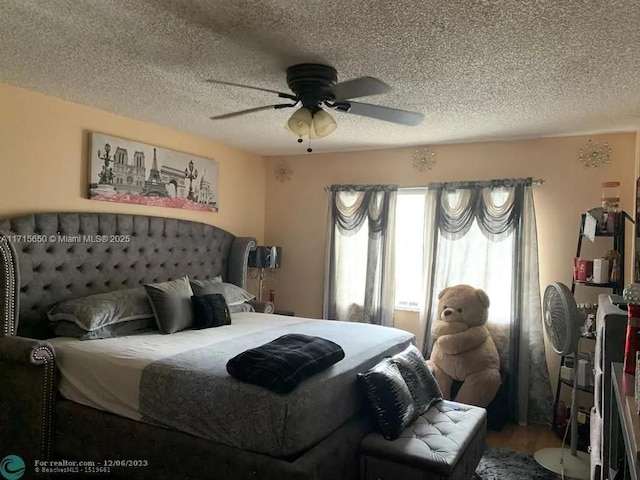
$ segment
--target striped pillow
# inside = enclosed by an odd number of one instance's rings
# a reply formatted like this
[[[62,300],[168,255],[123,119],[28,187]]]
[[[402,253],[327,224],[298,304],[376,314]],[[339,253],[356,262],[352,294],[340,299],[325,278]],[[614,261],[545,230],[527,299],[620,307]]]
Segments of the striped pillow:
[[[384,437],[389,440],[393,440],[399,437],[402,431],[406,428],[419,416],[409,389],[396,364],[389,359],[385,359],[364,374],[357,374],[372,410],[375,422]]]
[[[422,415],[435,403],[442,400],[443,396],[441,391],[435,379],[427,367],[425,360],[418,348],[412,345],[402,352],[392,357],[391,360],[398,368],[410,391],[418,415]]]

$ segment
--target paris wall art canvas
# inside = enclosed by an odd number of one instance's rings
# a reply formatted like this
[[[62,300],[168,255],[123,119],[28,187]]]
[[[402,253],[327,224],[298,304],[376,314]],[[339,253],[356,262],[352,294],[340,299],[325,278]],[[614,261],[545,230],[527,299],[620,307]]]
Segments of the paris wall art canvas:
[[[91,132],[91,156],[89,198],[96,200],[167,207],[212,212],[218,212],[218,161],[199,157],[98,133]]]

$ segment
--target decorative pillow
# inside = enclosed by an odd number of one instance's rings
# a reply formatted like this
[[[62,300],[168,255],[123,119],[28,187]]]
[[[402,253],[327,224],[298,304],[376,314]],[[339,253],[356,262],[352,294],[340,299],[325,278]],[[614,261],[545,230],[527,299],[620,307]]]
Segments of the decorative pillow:
[[[442,393],[436,381],[426,365],[425,360],[418,348],[412,345],[400,353],[391,357],[391,361],[396,365],[407,385],[412,397],[414,405],[418,415],[422,415],[435,403],[442,400]]]
[[[255,298],[255,296],[241,288],[233,284],[222,282],[218,279],[221,277],[215,277],[217,278],[206,280],[191,280],[191,287],[195,295],[198,296],[207,294],[220,293],[224,295],[226,303],[229,307],[239,305],[247,301]]]
[[[195,296],[198,296],[210,294],[224,294],[224,289],[223,282],[219,278],[221,277],[216,277],[216,278],[204,280],[190,280],[190,285]]]
[[[156,284],[145,284],[144,287],[149,298],[158,327],[161,333],[170,334],[189,328],[193,325],[193,311],[191,299],[193,293],[187,276],[175,280]]]
[[[73,322],[63,320],[53,323],[53,331],[56,336],[77,338],[80,340],[89,340],[120,337],[139,334],[146,332],[157,331],[157,325],[154,317],[135,320],[108,325],[91,331],[87,331],[80,328]]]
[[[412,396],[396,364],[389,359],[385,359],[364,374],[358,374],[359,379],[364,388],[368,400],[373,412],[375,421],[384,437],[389,440],[393,440],[399,437],[400,433],[406,428],[419,416],[415,408]]]
[[[195,296],[192,297],[194,319],[193,317],[193,328],[198,329],[208,328],[231,324],[231,319],[229,309],[222,294],[205,294],[207,295]]]
[[[74,323],[78,328],[87,332],[93,332],[107,326],[130,321],[154,318],[154,313],[143,287],[133,288],[103,293],[61,302],[54,306],[47,314],[50,321],[55,323],[61,321]]]
[[[229,306],[229,310],[231,314],[237,313],[248,312],[255,312],[255,308],[250,304],[246,302],[238,305]]]

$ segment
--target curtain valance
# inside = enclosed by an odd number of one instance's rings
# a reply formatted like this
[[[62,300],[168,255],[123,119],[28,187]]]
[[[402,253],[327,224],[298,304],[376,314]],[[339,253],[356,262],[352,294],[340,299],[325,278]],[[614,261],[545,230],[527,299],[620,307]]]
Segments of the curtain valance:
[[[533,184],[539,184],[543,181],[530,178],[521,179],[499,179],[483,181],[450,182],[429,184],[428,188],[436,191],[438,208],[437,224],[442,236],[450,240],[460,239],[466,235],[475,220],[485,236],[492,241],[500,241],[506,238],[521,220],[523,208],[524,188]]]
[[[333,185],[328,188],[331,193],[331,203],[332,213],[336,226],[342,235],[347,236],[355,235],[360,229],[366,220],[368,220],[369,237],[376,237],[386,230],[390,210],[389,206],[391,194],[397,192],[397,186],[391,185]]]

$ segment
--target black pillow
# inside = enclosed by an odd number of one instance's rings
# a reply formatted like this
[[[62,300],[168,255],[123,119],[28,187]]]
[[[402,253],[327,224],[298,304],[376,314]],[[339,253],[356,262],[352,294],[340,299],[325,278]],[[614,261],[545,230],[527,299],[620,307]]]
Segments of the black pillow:
[[[386,439],[393,440],[399,437],[400,433],[418,417],[411,394],[396,364],[389,359],[385,359],[364,374],[358,374],[359,380],[363,386],[368,400],[373,412],[375,422]]]
[[[215,327],[231,324],[231,318],[229,310],[224,297],[222,294],[204,294],[206,295],[192,296],[193,312],[194,317],[193,324],[193,329],[199,329]]]
[[[412,345],[402,352],[392,357],[391,360],[398,368],[410,391],[417,414],[421,415],[425,413],[431,405],[443,399],[442,393],[435,379],[427,367],[425,360],[420,351]]]

